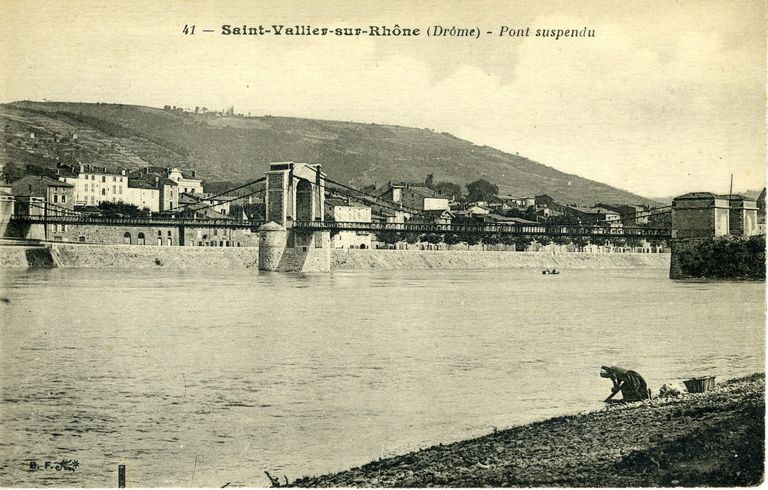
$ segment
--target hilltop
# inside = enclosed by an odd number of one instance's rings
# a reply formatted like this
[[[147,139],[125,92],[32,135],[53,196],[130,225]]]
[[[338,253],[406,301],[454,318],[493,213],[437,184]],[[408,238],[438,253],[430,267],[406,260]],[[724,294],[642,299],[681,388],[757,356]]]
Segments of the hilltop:
[[[562,172],[533,160],[469,142],[446,133],[400,126],[269,116],[249,117],[126,105],[22,101],[0,105],[4,142],[0,156],[5,164],[55,167],[56,162],[123,166],[132,169],[147,165],[176,166],[195,170],[208,181],[244,182],[260,176],[271,162],[292,160],[321,163],[330,177],[338,181],[358,186],[374,183],[381,187],[389,181],[423,182],[427,174],[434,174],[435,181],[446,181],[464,185],[480,178],[496,183],[502,193],[523,196],[547,194],[559,202],[591,204],[597,202],[657,204],[652,200],[597,182]]]

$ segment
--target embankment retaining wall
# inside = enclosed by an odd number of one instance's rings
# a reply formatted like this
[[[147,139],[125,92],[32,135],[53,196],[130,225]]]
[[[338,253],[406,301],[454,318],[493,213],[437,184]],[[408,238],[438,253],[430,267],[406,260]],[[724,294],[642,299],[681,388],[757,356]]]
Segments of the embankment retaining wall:
[[[512,269],[517,268],[600,269],[667,268],[670,262],[670,254],[629,254],[569,253],[555,254],[532,252],[474,251],[368,250],[331,250],[331,270],[388,269]],[[53,267],[126,268],[258,268],[258,247],[225,248],[201,247],[186,247],[56,244],[51,246],[53,257],[47,247],[0,246],[0,268]]]
[[[203,269],[224,268],[258,268],[258,247],[224,248],[200,247],[131,246],[127,245],[75,245],[57,244],[49,247],[0,247],[0,267],[13,268],[40,267],[124,268],[156,268],[160,267],[179,268],[199,268]]]
[[[545,268],[555,267],[559,269],[613,269],[636,268],[669,268],[670,254],[666,253],[657,254],[605,253],[581,253],[577,252],[556,254],[531,252],[485,251],[432,251],[410,250],[353,250],[333,250],[331,261],[331,270],[382,269],[482,269]]]

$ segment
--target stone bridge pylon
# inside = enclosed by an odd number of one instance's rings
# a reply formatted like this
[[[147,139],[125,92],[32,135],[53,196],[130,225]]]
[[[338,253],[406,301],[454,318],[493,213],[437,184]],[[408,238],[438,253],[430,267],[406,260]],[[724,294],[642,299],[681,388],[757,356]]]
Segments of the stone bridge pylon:
[[[304,231],[294,228],[294,222],[324,222],[325,177],[320,164],[281,162],[272,164],[266,174],[265,211],[266,223],[260,228],[259,269],[267,271],[295,272],[330,271],[330,232],[326,230],[312,231]]]

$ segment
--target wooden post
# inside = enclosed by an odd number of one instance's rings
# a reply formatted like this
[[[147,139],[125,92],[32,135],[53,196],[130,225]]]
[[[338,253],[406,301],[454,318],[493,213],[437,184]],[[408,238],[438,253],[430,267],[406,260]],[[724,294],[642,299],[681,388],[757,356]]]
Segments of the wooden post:
[[[118,465],[118,488],[125,488],[125,465]]]

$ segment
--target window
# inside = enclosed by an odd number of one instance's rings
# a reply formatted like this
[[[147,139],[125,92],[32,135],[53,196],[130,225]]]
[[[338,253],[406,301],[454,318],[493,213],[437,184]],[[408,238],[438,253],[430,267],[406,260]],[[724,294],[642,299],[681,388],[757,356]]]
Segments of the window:
[[[61,200],[62,203],[66,203],[67,202],[66,199],[66,195],[62,195]]]
[[[162,231],[160,230],[158,230],[158,237],[161,237],[162,235]]]
[[[101,190],[101,195],[105,196],[106,195],[106,191],[103,187]]]
[[[101,182],[104,183],[106,182],[106,176],[102,176]]]
[[[85,236],[81,235],[78,237],[78,241],[82,243],[85,242],[86,238]]]
[[[171,237],[172,235],[172,234],[171,230],[168,230],[167,233],[168,237]]]
[[[115,182],[116,182],[116,176],[113,176],[113,177],[112,181]]]
[[[113,185],[112,187],[112,191],[115,195],[117,193],[117,189],[115,185]]]

